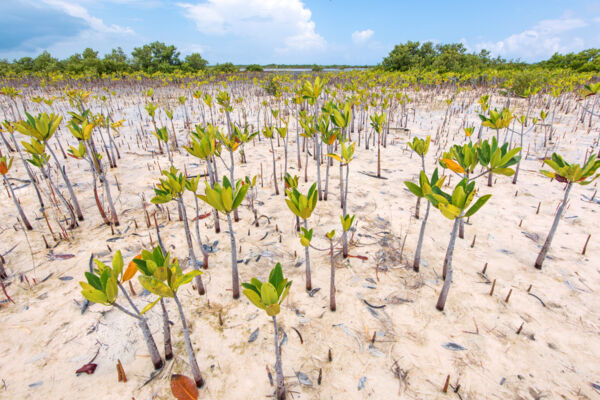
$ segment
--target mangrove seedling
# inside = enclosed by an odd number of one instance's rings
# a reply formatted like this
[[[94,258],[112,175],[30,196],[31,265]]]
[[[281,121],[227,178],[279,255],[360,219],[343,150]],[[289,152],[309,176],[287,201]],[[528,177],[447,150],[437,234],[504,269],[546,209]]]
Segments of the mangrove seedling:
[[[196,356],[190,339],[188,326],[182,306],[177,294],[178,289],[182,286],[192,281],[193,278],[199,276],[203,272],[196,270],[192,270],[184,275],[179,264],[176,259],[170,260],[169,253],[163,254],[160,247],[155,247],[151,255],[146,252],[142,259],[134,259],[134,262],[139,270],[143,273],[138,278],[142,286],[149,291],[159,297],[153,302],[147,305],[142,311],[143,314],[150,309],[165,297],[173,298],[177,306],[182,324],[182,329],[193,377],[197,387],[202,387],[204,382],[198,366]]]
[[[227,177],[223,175],[223,185],[216,182],[212,188],[207,181],[204,195],[198,195],[196,196],[218,211],[226,215],[228,220],[231,248],[232,272],[232,281],[233,299],[239,299],[239,278],[237,264],[237,254],[236,241],[231,218],[231,212],[238,208],[242,202],[249,188],[242,180],[237,180],[234,188]]]
[[[34,138],[44,143],[49,152],[56,164],[57,168],[60,172],[70,195],[77,218],[82,221],[84,218],[73,188],[64,168],[59,162],[57,156],[48,143],[56,131],[62,120],[62,116],[53,114],[42,113],[35,117],[31,116],[30,114],[26,113],[27,120],[16,123],[14,127],[18,131],[23,134]]]
[[[347,146],[344,142],[340,142],[340,154],[329,153],[328,156],[340,162],[340,166],[345,166],[346,171],[345,178],[345,184],[340,187],[342,202],[341,206],[343,211],[342,217],[346,219],[347,213],[347,201],[349,178],[349,165],[353,158],[356,144],[354,141]],[[347,233],[345,230],[342,234],[343,257],[348,258],[348,252]]]
[[[212,125],[209,125],[204,128],[196,124],[195,130],[191,134],[191,146],[183,146],[190,154],[200,159],[204,159],[206,161],[210,184],[214,185],[218,180],[216,172],[216,162],[214,161],[214,157],[217,150],[217,144],[216,139],[218,132],[217,128]],[[213,213],[215,230],[216,234],[220,232],[220,225],[218,215],[218,213],[215,209]]]
[[[444,284],[436,305],[437,310],[443,311],[453,276],[452,259],[458,228],[459,222],[462,218],[469,217],[474,214],[488,201],[491,196],[490,194],[479,197],[475,203],[469,208],[477,192],[474,181],[469,183],[467,178],[463,178],[456,186],[451,194],[446,193],[436,186],[431,187],[432,192],[426,195],[427,199],[447,218],[454,221],[449,243],[444,261],[443,272]]]
[[[427,195],[432,193],[432,187],[441,188],[445,180],[445,176],[439,177],[438,174],[438,169],[436,168],[433,173],[431,179],[428,178],[424,170],[420,172],[418,185],[409,181],[404,182],[407,187],[413,194],[419,198],[425,198]],[[420,259],[425,230],[429,215],[431,202],[427,202],[426,211],[420,228],[418,240],[413,263],[413,271],[418,272],[420,268]]]
[[[545,164],[551,167],[553,171],[539,170],[542,174],[556,180],[561,183],[567,183],[562,202],[556,213],[554,220],[549,233],[536,260],[535,265],[536,269],[541,269],[544,261],[548,252],[559,222],[565,208],[573,184],[587,185],[591,183],[600,176],[600,173],[596,174],[596,172],[600,167],[600,160],[593,154],[582,167],[578,164],[572,164],[567,162],[558,153],[553,153],[552,158],[544,160]]]
[[[101,155],[95,151],[95,146],[92,137],[93,130],[96,127],[95,122],[88,122],[89,110],[85,110],[82,114],[78,114],[74,112],[68,112],[72,117],[68,126],[71,133],[79,142],[79,148],[77,149],[71,146],[69,152],[72,157],[79,159],[85,159],[89,162],[93,180],[94,191],[94,195],[97,196],[96,183],[96,173],[101,183],[103,183],[111,216],[111,220],[107,222],[112,223],[117,227],[119,224],[118,216],[114,204],[106,175],[106,170],[102,166],[101,159]],[[98,200],[97,205],[104,219],[105,214]]]
[[[165,178],[159,179],[160,183],[154,188],[155,196],[150,200],[154,204],[162,204],[167,203],[173,200],[177,202],[183,218],[184,227],[186,239],[188,246],[190,261],[193,269],[199,270],[199,268],[193,246],[191,231],[189,227],[186,209],[183,199],[183,195],[185,190],[186,180],[182,173],[172,165],[169,170],[163,170],[162,174]],[[195,281],[199,294],[203,295],[205,291],[202,281],[201,276],[197,274]]]
[[[371,125],[377,134],[377,143],[378,147],[377,158],[377,177],[380,178],[381,176],[381,143],[382,139],[381,137],[384,126],[386,122],[386,114],[384,113],[378,114],[380,113],[376,113],[370,116]]]
[[[336,311],[335,288],[335,274],[334,251],[334,244],[333,239],[335,236],[335,229],[325,234],[330,243],[330,311]],[[342,218],[342,224],[344,223],[343,216]]]
[[[245,145],[257,136],[259,132],[257,131],[251,133],[248,128],[248,125],[245,125],[243,129],[234,124],[233,129],[235,138],[240,142],[240,155],[242,163],[247,163],[247,159],[245,151]]]
[[[275,194],[279,196],[279,190],[277,182],[276,165],[276,157],[275,150],[273,142],[273,138],[275,130],[272,126],[265,126],[263,129],[263,136],[269,139],[271,147],[272,159],[273,177],[273,181],[275,189]]]
[[[144,250],[131,261],[128,267],[128,270],[133,269],[133,275],[138,270],[143,274],[148,273],[150,277],[154,276],[159,277],[155,270],[161,269],[161,271],[165,271],[169,266],[169,256],[165,257],[166,252],[162,245],[162,242],[159,238],[160,245],[153,249],[153,251]],[[169,360],[173,358],[173,354],[169,318],[168,312],[163,298],[160,298],[160,303],[162,311],[163,325],[163,332],[165,352],[165,359]],[[145,307],[140,313],[143,314],[148,310]],[[165,277],[164,273],[161,277]]]
[[[158,127],[157,127],[155,118],[158,107],[151,102],[149,102],[145,107],[145,109],[150,117],[154,128],[154,132],[158,131]],[[163,151],[161,143],[161,139],[157,137],[157,140],[160,154],[163,154]]]
[[[293,177],[288,173],[286,173],[284,177],[285,189],[286,191],[291,189],[292,188],[296,188],[298,187],[299,177],[295,175]],[[300,230],[300,220],[299,216],[295,215],[296,221],[296,231],[299,232]]]
[[[31,159],[27,159],[28,162],[41,170],[42,174],[48,183],[50,188],[53,193],[57,194],[62,201],[70,215],[71,218],[70,227],[73,228],[77,226],[77,219],[71,206],[58,188],[51,179],[51,169],[48,167],[49,155],[45,152],[46,148],[45,143],[31,137],[31,143],[23,141],[22,144],[25,149],[32,157]],[[80,151],[86,151],[80,147]]]
[[[323,114],[319,120],[317,120],[316,127],[317,130],[320,134],[320,141],[318,145],[319,149],[317,157],[319,162],[321,157],[320,152],[320,144],[321,142],[326,144],[327,152],[329,154],[332,150],[332,146],[335,142],[339,133],[338,129],[330,127],[330,118],[328,114]],[[325,182],[325,186],[323,198],[324,201],[328,201],[327,200],[329,181],[329,169],[331,160],[327,159],[326,165]]]
[[[499,147],[496,138],[493,136],[491,146],[488,140],[481,141],[476,144],[470,143],[462,145],[455,145],[451,147],[450,151],[444,153],[442,158],[439,162],[442,167],[449,169],[460,177],[461,179],[466,178],[469,182],[491,172],[506,176],[511,176],[516,172],[510,167],[518,163],[521,157],[517,154],[521,151],[520,147],[508,150],[508,142]],[[460,219],[459,228],[459,238],[464,238],[464,219]],[[484,170],[478,174],[473,175],[475,168],[479,165],[483,166]]]
[[[496,109],[490,111],[489,117],[480,114],[479,116],[482,121],[482,125],[492,129],[496,131],[496,137],[492,139],[496,139],[496,148],[499,141],[499,131],[502,129],[506,129],[509,127],[510,123],[514,117],[513,117],[512,113],[508,108],[504,108],[499,113]],[[488,186],[492,187],[493,171],[490,171],[488,177]],[[505,134],[505,142],[502,147],[508,146]],[[489,155],[493,154],[494,148],[492,145],[492,151]],[[482,165],[487,165],[487,163],[482,162]],[[482,142],[482,148],[484,145]],[[485,141],[487,142],[489,146],[489,142]],[[517,160],[515,163],[519,161]]]
[[[32,230],[33,228],[25,214],[21,206],[7,177],[7,175],[12,166],[13,158],[8,158],[5,156],[0,157],[0,174],[2,174],[5,184],[9,189],[10,193],[21,219],[27,230]]]
[[[428,135],[426,139],[421,139],[417,137],[413,138],[413,141],[408,143],[408,146],[420,157],[421,161],[421,167],[422,171],[425,171],[425,156],[428,151],[431,139]],[[420,208],[420,202],[422,197],[417,197],[417,200],[415,212],[415,218],[419,220]]]
[[[247,176],[244,179],[245,184],[249,186],[248,192],[246,196],[248,200],[250,208],[254,216],[254,220],[253,224],[257,227],[259,226],[258,217],[258,210],[256,209],[255,202],[257,198],[258,194],[256,187],[257,175],[251,178]]]
[[[160,144],[161,141],[165,143],[167,151],[168,158],[170,163],[173,164],[173,160],[169,144],[169,136],[168,131],[166,127],[161,127],[163,128],[157,128],[156,131],[151,131],[152,134],[156,137]]]
[[[300,193],[297,188],[294,187],[290,190],[286,190],[287,197],[285,200],[290,210],[303,221],[304,226],[300,235],[300,240],[301,244],[305,249],[305,262],[306,284],[306,290],[309,291],[312,289],[309,252],[309,248],[312,237],[312,229],[308,230],[307,221],[315,209],[317,202],[317,198],[316,183],[313,183],[306,195]]]
[[[128,267],[126,271],[123,271],[123,258],[119,249],[114,255],[112,261],[112,267],[108,266],[99,260],[94,259],[97,268],[90,272],[85,272],[86,282],[80,281],[79,283],[82,288],[81,293],[85,299],[91,302],[114,307],[133,318],[137,320],[139,326],[142,331],[151,359],[155,369],[159,369],[163,366],[163,362],[145,317],[140,312],[127,293],[122,284],[132,278],[136,271],[135,267]],[[133,312],[117,303],[119,288],[133,310]]]
[[[275,267],[271,270],[268,281],[263,282],[256,278],[252,278],[249,283],[241,283],[244,288],[243,293],[255,306],[266,311],[267,315],[272,318],[274,329],[274,338],[276,361],[275,367],[277,384],[276,391],[276,400],[284,400],[286,397],[286,390],[281,359],[278,336],[278,328],[276,316],[280,313],[280,306],[288,294],[291,286],[293,283],[283,276],[281,264],[277,263]]]
[[[195,222],[195,227],[198,244],[203,256],[203,268],[206,269],[208,268],[208,257],[209,253],[205,248],[201,238],[199,224],[200,219],[199,212],[199,204],[198,197],[196,196],[200,179],[199,175],[195,176],[197,177],[186,178],[185,187],[188,191],[192,192],[194,196],[195,204],[196,217],[194,218]]]

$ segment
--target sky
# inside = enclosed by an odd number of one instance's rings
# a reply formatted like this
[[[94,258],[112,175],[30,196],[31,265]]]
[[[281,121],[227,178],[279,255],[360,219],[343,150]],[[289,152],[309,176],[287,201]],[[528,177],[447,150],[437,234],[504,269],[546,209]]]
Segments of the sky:
[[[373,65],[379,63],[397,44],[412,41],[443,43],[463,43],[469,51],[490,50],[493,56],[532,62],[548,58],[556,52],[565,53],[600,47],[600,0],[590,0],[503,0],[498,2],[458,0],[388,0],[110,0],[0,0],[0,57],[10,60],[26,56],[34,57],[45,50],[62,59],[91,47],[102,55],[119,46],[128,54],[135,48],[154,41],[175,45],[183,56],[197,51],[212,64],[227,62],[238,64],[256,63]]]

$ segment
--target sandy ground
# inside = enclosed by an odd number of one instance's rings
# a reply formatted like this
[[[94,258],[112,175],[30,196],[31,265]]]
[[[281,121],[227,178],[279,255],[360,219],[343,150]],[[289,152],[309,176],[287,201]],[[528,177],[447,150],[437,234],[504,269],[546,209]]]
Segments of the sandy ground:
[[[526,137],[527,159],[523,161],[517,186],[508,177],[498,177],[493,188],[486,187],[486,178],[479,179],[480,194],[493,193],[491,200],[465,226],[465,239],[458,239],[454,255],[455,276],[444,313],[434,308],[441,286],[441,268],[452,224],[432,207],[423,247],[421,273],[410,269],[420,225],[414,217],[415,199],[401,182],[416,179],[420,165],[405,144],[412,135],[434,135],[445,110],[420,103],[408,123],[411,133],[392,133],[383,154],[382,180],[360,173],[376,171],[376,150],[359,148],[350,170],[349,212],[357,215],[358,222],[349,253],[369,259],[336,257],[338,312],[329,312],[329,260],[327,252],[311,250],[313,287],[321,289],[311,296],[304,289],[304,252],[294,230],[294,220],[281,195],[273,195],[270,146],[266,140],[247,145],[248,164],[236,164],[236,176],[259,175],[262,163],[264,187],[258,186],[258,207],[261,227],[250,227],[253,218],[246,201],[240,210],[241,221],[233,225],[238,239],[241,282],[256,276],[264,279],[277,261],[295,282],[278,318],[284,333],[282,356],[287,385],[294,399],[597,399],[600,394],[591,384],[600,384],[600,261],[598,201],[589,202],[597,186],[575,187],[542,272],[532,266],[549,229],[565,186],[538,174],[544,154],[541,131]],[[0,193],[4,206],[0,209],[1,251],[6,257],[10,285],[7,290],[17,304],[0,304],[0,399],[170,399],[170,373],[190,374],[176,305],[168,300],[176,358],[147,384],[153,369],[136,323],[120,311],[94,304],[82,316],[80,286],[91,253],[108,262],[111,256],[107,246],[121,250],[127,262],[157,236],[145,225],[141,195],[149,200],[161,166],[167,167],[166,156],[156,157],[136,145],[135,130],[140,124],[138,120],[121,131],[119,167],[108,174],[122,225],[114,232],[102,223],[90,192],[91,174],[84,162],[69,159],[67,164],[86,218],[72,234],[73,241],[62,241],[52,250],[54,254],[73,254],[73,258],[52,260],[40,237],[43,232],[53,244],[30,187],[13,180],[16,192],[36,230],[28,233],[14,229],[16,211],[4,188]],[[199,396],[205,399],[261,399],[272,394],[265,366],[274,372],[273,328],[270,319],[244,299],[232,300],[230,250],[226,220],[221,220],[222,232],[215,235],[211,218],[202,220],[201,230],[204,243],[218,243],[203,277],[208,294],[200,298],[189,284],[180,293],[191,328],[191,337],[206,384]],[[599,133],[576,124],[574,113],[557,117],[557,140],[553,146],[571,160],[581,162]],[[338,165],[331,169],[329,201],[319,202],[309,225],[315,229],[314,246],[328,247],[324,234],[332,228],[339,232]],[[176,256],[187,259],[187,246],[174,204],[169,204],[171,222],[165,209],[149,206],[161,225],[163,241]],[[205,173],[205,166],[183,152],[175,155],[175,164],[191,174]],[[442,134],[442,145],[465,140],[459,129],[464,113],[452,118],[448,134]],[[161,318],[157,308],[147,314],[158,348],[163,354]],[[295,128],[290,129],[289,172],[303,177],[296,164]],[[134,279],[135,301],[141,308],[153,299]],[[77,376],[75,371],[95,356],[96,373]],[[434,169],[438,143],[433,143],[426,162],[429,173]],[[461,384],[457,394],[440,392],[448,374],[452,385]],[[116,360],[121,360],[129,382],[117,383]],[[309,162],[309,183],[300,182],[304,192],[316,176],[315,162]],[[189,216],[194,214],[194,200],[188,192],[185,198]],[[177,120],[180,142],[185,138],[181,111]],[[276,148],[279,173],[283,167],[283,147]],[[308,376],[312,385],[299,384],[298,371]],[[22,166],[16,159],[14,176],[24,177]],[[588,234],[592,235],[585,255],[580,254]],[[248,343],[249,335],[258,328],[258,340]],[[474,123],[477,114],[469,110],[466,117]],[[497,280],[493,296],[489,295],[492,280]],[[201,204],[201,213],[209,212],[208,206]],[[18,278],[27,275],[31,286]],[[486,277],[479,274],[487,262]],[[219,174],[226,173],[219,160]],[[192,119],[202,121],[194,111]]]

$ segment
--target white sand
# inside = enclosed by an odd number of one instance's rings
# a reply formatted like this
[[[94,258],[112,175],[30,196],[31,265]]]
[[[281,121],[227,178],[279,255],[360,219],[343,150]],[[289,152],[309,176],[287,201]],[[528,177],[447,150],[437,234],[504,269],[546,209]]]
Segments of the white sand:
[[[304,289],[304,266],[293,267],[305,255],[294,230],[294,220],[281,195],[273,196],[270,147],[267,141],[246,145],[248,164],[242,166],[236,154],[236,177],[264,172],[264,187],[258,189],[259,215],[270,216],[248,232],[253,216],[245,201],[240,210],[241,221],[234,224],[241,260],[250,260],[239,265],[242,283],[254,276],[264,279],[277,261],[295,282],[278,318],[288,338],[281,351],[286,382],[295,399],[425,399],[458,398],[454,393],[440,393],[448,373],[454,386],[459,381],[461,399],[592,399],[600,396],[590,383],[600,383],[600,299],[598,203],[588,202],[597,186],[575,187],[542,272],[532,266],[549,229],[564,186],[540,175],[543,133],[537,133],[537,151],[532,136],[526,138],[525,150],[531,142],[529,157],[522,163],[518,185],[511,185],[511,178],[499,176],[493,188],[486,187],[486,178],[479,179],[480,194],[493,193],[492,199],[465,225],[465,240],[458,239],[454,255],[455,276],[443,314],[434,308],[441,286],[441,267],[452,223],[432,208],[423,246],[421,273],[414,273],[410,267],[421,221],[414,218],[415,199],[401,182],[416,179],[420,165],[407,147],[408,134],[391,134],[387,149],[383,149],[383,181],[358,172],[376,172],[376,150],[359,148],[350,169],[349,212],[357,215],[358,225],[349,253],[368,257],[368,261],[336,258],[338,312],[329,312],[329,259],[327,253],[311,250],[313,287],[322,288],[311,298]],[[149,200],[159,175],[155,157],[137,146],[134,132],[127,126],[118,140],[122,157],[117,168],[108,173],[121,224],[115,235],[101,221],[91,193],[91,175],[84,161],[66,161],[86,218],[72,234],[74,241],[62,241],[53,251],[57,254],[75,254],[72,259],[49,261],[41,236],[51,239],[30,186],[15,191],[35,229],[27,234],[34,251],[35,270],[23,231],[12,229],[17,213],[5,190],[0,191],[4,206],[0,209],[1,253],[17,245],[6,257],[10,285],[7,290],[17,304],[0,305],[0,399],[170,399],[170,373],[190,374],[176,305],[169,301],[175,357],[157,378],[144,386],[153,369],[137,325],[129,316],[101,305],[93,305],[81,316],[79,304],[82,300],[79,288],[91,251],[107,262],[111,256],[107,248],[121,249],[127,262],[157,235],[146,227],[140,194]],[[265,367],[274,372],[273,330],[270,319],[244,299],[232,300],[229,243],[226,219],[221,221],[222,233],[214,234],[211,217],[201,221],[204,243],[218,240],[218,251],[210,255],[210,267],[203,276],[208,295],[199,297],[189,284],[180,291],[201,371],[206,381],[200,399],[260,399],[272,394]],[[597,143],[599,120],[591,131],[575,122],[575,113],[557,115],[557,148],[570,160],[582,162],[587,147]],[[309,225],[315,229],[314,246],[328,248],[324,234],[331,229],[341,232],[337,162],[331,170],[329,202],[319,202]],[[187,246],[174,204],[168,204],[172,221],[152,205],[148,209],[157,214],[164,242],[177,257],[187,259]],[[444,108],[422,99],[417,105],[416,118],[409,117],[409,128],[420,137],[435,131],[443,118]],[[304,192],[316,177],[315,163],[309,159],[309,183],[296,168],[295,125],[290,126],[289,173],[298,175]],[[458,130],[464,116],[475,123],[476,114],[470,110],[452,117],[449,139],[442,135],[443,150],[465,138]],[[191,174],[204,173],[206,167],[183,151],[175,157],[175,165]],[[157,308],[148,314],[156,343],[163,354],[161,317]],[[97,354],[98,369],[91,375],[76,376],[75,371]],[[129,382],[117,384],[116,359],[122,362]],[[487,278],[496,281],[495,294],[489,297],[490,285],[478,274],[487,262]],[[138,296],[142,289],[135,278],[136,303],[142,307],[155,296]],[[428,173],[433,170],[438,146],[433,142],[427,160]],[[29,287],[17,277],[22,273],[38,282],[51,273],[49,280]],[[294,373],[301,371],[312,380],[312,387],[300,386]],[[181,109],[176,122],[180,142],[185,142]],[[25,177],[21,162],[16,160],[11,176]],[[189,216],[194,215],[194,201],[189,193],[185,197]],[[467,349],[455,352],[442,347],[450,341]],[[135,107],[128,115],[137,130],[140,124]],[[404,381],[394,376],[394,365],[408,373]],[[279,175],[283,166],[283,147],[277,148]],[[580,254],[587,235],[592,234],[585,257]],[[369,310],[361,299],[386,308]],[[246,342],[256,328],[260,333],[255,343]],[[165,154],[158,161],[163,168],[169,164]],[[126,97],[127,107],[141,98]],[[195,104],[192,119],[201,122]],[[64,186],[55,171],[54,177],[67,196]],[[527,293],[528,286],[545,304]],[[373,348],[369,343],[375,331],[378,335]],[[201,214],[210,211],[207,205],[201,204]],[[402,259],[399,251],[407,234]],[[156,139],[147,134],[153,149]],[[115,175],[123,191],[116,190]],[[329,348],[334,361],[326,361]],[[302,333],[303,345],[293,328]],[[220,176],[226,171],[219,160]],[[510,302],[503,301],[512,288]],[[322,368],[322,384],[316,382]],[[219,312],[225,325],[219,327]],[[523,324],[521,335],[514,333]]]

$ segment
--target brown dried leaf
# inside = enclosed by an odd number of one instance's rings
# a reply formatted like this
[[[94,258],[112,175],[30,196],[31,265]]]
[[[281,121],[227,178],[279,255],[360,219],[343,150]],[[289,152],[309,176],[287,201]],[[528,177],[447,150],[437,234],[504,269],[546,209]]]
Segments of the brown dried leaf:
[[[173,374],[171,377],[171,389],[174,396],[179,400],[195,400],[199,397],[199,393],[194,380],[186,376],[177,374]]]
[[[127,382],[127,378],[121,362],[119,359],[118,362],[116,366],[118,375],[118,381],[121,382]]]
[[[76,374],[86,373],[87,374],[92,374],[94,373],[96,368],[97,368],[97,364],[93,363],[88,363],[83,366],[76,371]]]

